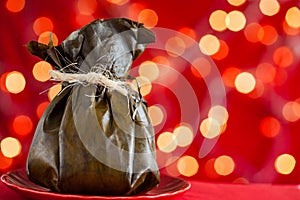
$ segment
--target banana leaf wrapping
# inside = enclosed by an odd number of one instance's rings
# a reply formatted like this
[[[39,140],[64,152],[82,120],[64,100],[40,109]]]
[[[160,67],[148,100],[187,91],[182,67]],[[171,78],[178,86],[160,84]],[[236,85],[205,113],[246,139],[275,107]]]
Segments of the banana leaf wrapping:
[[[63,193],[74,193],[100,195],[132,195],[148,191],[157,185],[160,177],[155,155],[155,144],[153,127],[148,116],[147,105],[139,91],[133,89],[126,83],[132,63],[144,50],[149,43],[154,42],[155,36],[153,32],[145,28],[142,24],[123,18],[105,20],[96,20],[82,28],[72,33],[59,46],[53,46],[51,42],[47,45],[32,41],[27,44],[27,48],[31,53],[52,64],[56,69],[53,73],[56,79],[62,81],[62,90],[50,103],[40,120],[37,126],[27,159],[27,174],[32,181],[55,191]]]

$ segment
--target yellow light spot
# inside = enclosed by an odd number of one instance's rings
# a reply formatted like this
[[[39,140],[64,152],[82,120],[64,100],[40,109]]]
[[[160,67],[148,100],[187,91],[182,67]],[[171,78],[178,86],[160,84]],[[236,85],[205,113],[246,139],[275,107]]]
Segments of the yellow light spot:
[[[286,67],[290,66],[293,62],[294,60],[294,56],[292,51],[289,47],[285,46],[281,46],[281,47],[276,48],[273,54],[273,59],[274,63],[278,65],[280,67]]]
[[[254,90],[256,83],[256,81],[252,74],[251,74],[247,72],[242,72],[236,77],[235,82],[235,86],[237,90],[241,93],[247,94]]]
[[[300,28],[300,12],[299,8],[295,7],[291,7],[290,10],[289,8],[286,14],[285,19],[288,25],[293,28]]]
[[[154,10],[150,9],[144,9],[139,13],[138,18],[138,22],[143,23],[145,27],[150,28],[151,28],[156,26],[158,22],[158,16]]]
[[[245,15],[241,12],[236,10],[229,12],[226,17],[225,22],[228,29],[232,31],[237,32],[241,30],[245,27],[246,23],[246,19]]]
[[[209,61],[205,58],[203,57],[199,57],[192,61],[191,70],[192,72],[195,76],[200,78],[201,77],[203,78],[208,76],[210,74],[211,70],[211,65]]]
[[[268,16],[272,16],[278,13],[280,9],[280,5],[277,0],[260,0],[259,5],[260,10],[263,14]]]
[[[5,82],[6,89],[11,93],[12,93],[16,94],[19,93],[23,91],[26,85],[26,81],[22,73],[17,71],[15,71],[8,73]]]
[[[50,18],[46,17],[40,17],[36,19],[33,24],[33,29],[36,35],[39,35],[46,31],[52,32],[53,30],[53,24]]]
[[[7,137],[3,139],[0,144],[1,150],[4,156],[10,158],[12,158],[18,156],[20,154],[22,147],[20,143],[16,138],[11,137]]]
[[[62,87],[62,86],[61,84],[57,84],[53,86],[52,86],[48,92],[48,97],[49,101],[52,101],[57,94],[61,91]]]
[[[289,101],[291,102],[287,102],[283,107],[282,110],[282,114],[285,120],[289,121],[290,122],[294,122],[298,120],[299,120],[300,116],[300,104],[298,102],[294,101]]]
[[[129,2],[129,0],[107,0],[107,2],[118,5],[120,6],[125,4]]]
[[[260,132],[265,136],[271,138],[277,136],[279,133],[281,128],[281,124],[280,123],[276,118],[272,117],[266,117],[262,119],[259,126]]]
[[[194,157],[188,156],[183,156],[178,160],[177,165],[178,171],[184,176],[189,177],[193,176],[198,172],[199,166],[198,162],[197,161]]]
[[[77,8],[80,14],[87,15],[91,15],[96,11],[97,7],[97,0],[78,0],[77,3]]]
[[[229,4],[233,5],[234,6],[239,6],[245,3],[247,1],[245,0],[227,0]]]
[[[217,105],[212,107],[211,107],[208,114],[208,117],[215,119],[220,125],[225,125],[227,122],[229,116],[227,110],[224,106]]]
[[[175,36],[170,38],[166,41],[165,48],[167,52],[170,56],[177,57],[183,54],[185,50],[186,47],[185,44],[184,40],[179,37]]]
[[[47,31],[46,31],[41,34],[40,35],[38,39],[38,42],[43,44],[47,44],[46,45],[50,42],[51,34],[52,36],[52,40],[54,45],[57,46],[58,44],[58,39],[55,33]]]
[[[184,124],[179,126],[174,129],[173,134],[176,136],[177,144],[180,147],[185,147],[191,144],[193,140],[194,136],[192,129],[189,124]]]
[[[215,170],[219,175],[226,176],[230,174],[234,171],[235,165],[235,164],[232,158],[226,155],[219,156],[221,157],[216,158],[214,165]]]
[[[259,32],[258,30],[258,35],[262,36],[261,40],[259,41],[262,43],[266,45],[270,45],[275,43],[277,41],[278,35],[277,31],[276,30],[273,26],[267,25],[260,27]]]
[[[202,53],[206,55],[212,55],[216,53],[219,49],[220,47],[220,43],[217,37],[213,35],[209,34],[205,35],[200,39],[199,46]]]
[[[169,153],[175,150],[177,146],[177,141],[175,135],[169,132],[164,132],[160,134],[157,139],[157,145],[160,151],[167,153]]]
[[[38,62],[34,65],[33,70],[32,72],[35,79],[41,82],[44,82],[50,79],[49,71],[52,70],[52,66],[47,62],[43,61],[40,61]]]
[[[149,116],[151,120],[153,126],[157,126],[157,125],[161,124],[165,116],[164,117],[164,113],[163,110],[162,110],[160,105],[152,105],[154,106],[150,106],[148,109]]]
[[[152,61],[156,63],[158,65],[170,66],[170,62],[169,61],[166,57],[162,56],[157,56],[153,58]]]
[[[151,92],[152,86],[151,82],[150,81],[147,77],[143,76],[139,76],[135,78],[137,79],[133,81],[132,85],[135,90],[137,90],[137,85],[136,80],[137,80],[140,86],[140,91],[142,95],[142,96],[146,96],[147,95]]]
[[[264,35],[263,29],[261,29],[262,27],[260,24],[256,23],[251,23],[247,25],[244,30],[244,33],[247,40],[254,43],[258,42],[262,40]],[[260,31],[261,30],[263,31]]]
[[[207,118],[203,120],[200,125],[200,131],[202,135],[206,138],[211,139],[216,137],[220,135],[222,130],[222,128],[218,121],[215,119],[211,118]]]
[[[141,64],[139,67],[138,71],[140,76],[146,77],[151,81],[153,81],[157,79],[159,75],[159,69],[156,63],[151,61],[146,61],[142,63]]]
[[[209,18],[209,23],[213,30],[219,31],[223,31],[226,30],[227,27],[225,21],[227,14],[225,11],[221,10],[217,10],[213,12],[212,13]]]
[[[12,124],[13,129],[15,132],[17,134],[21,136],[25,136],[32,132],[33,127],[33,123],[30,117],[25,115],[20,115],[16,117],[15,117]]]
[[[262,63],[258,65],[256,69],[256,76],[258,80],[259,78],[262,82],[266,83],[270,83],[274,81],[276,74],[276,69],[272,64],[268,63]]]
[[[283,154],[279,156],[276,159],[274,164],[275,168],[278,173],[286,175],[291,173],[294,169],[296,164],[296,160],[295,159],[292,155],[288,154]]]
[[[15,12],[14,13],[22,11],[25,6],[25,0],[7,0],[6,5],[7,10],[11,12]]]

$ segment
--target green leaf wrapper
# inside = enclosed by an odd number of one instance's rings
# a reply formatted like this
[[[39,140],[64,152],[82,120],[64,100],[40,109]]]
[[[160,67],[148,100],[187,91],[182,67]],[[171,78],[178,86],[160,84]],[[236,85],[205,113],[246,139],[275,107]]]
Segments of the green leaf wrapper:
[[[74,32],[58,46],[40,44],[34,41],[29,42],[27,47],[31,53],[49,62],[60,72],[64,73],[81,74],[98,73],[119,83],[124,83],[125,93],[101,84],[92,84],[87,81],[63,82],[63,89],[50,103],[39,122],[31,145],[27,161],[27,172],[30,180],[58,192],[67,193],[102,195],[132,195],[145,192],[156,186],[159,182],[159,172],[155,156],[155,143],[153,127],[148,117],[147,104],[139,92],[132,89],[123,81],[127,79],[133,61],[143,52],[148,43],[154,42],[155,38],[153,32],[143,27],[143,25],[124,18],[105,20],[96,20],[81,29]]]

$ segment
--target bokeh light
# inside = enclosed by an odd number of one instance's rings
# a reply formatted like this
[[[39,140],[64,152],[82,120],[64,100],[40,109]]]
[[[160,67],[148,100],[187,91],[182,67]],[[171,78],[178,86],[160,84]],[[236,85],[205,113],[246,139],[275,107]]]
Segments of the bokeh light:
[[[32,132],[33,127],[33,123],[30,117],[25,115],[18,115],[20,116],[16,116],[13,121],[12,126],[15,133],[21,136],[25,136]]]
[[[219,175],[226,176],[230,174],[234,171],[235,167],[235,165],[234,160],[230,157],[226,155],[222,155],[215,159],[214,166],[215,170]]]
[[[265,62],[259,64],[256,69],[256,78],[261,80],[262,82],[267,83],[272,83],[274,80],[276,76],[276,68],[272,64]]]
[[[185,147],[191,144],[193,141],[194,135],[191,126],[187,124],[184,124],[180,125],[174,129],[173,133],[175,136],[177,141],[177,145],[180,147]]]
[[[5,84],[7,90],[11,93],[12,93],[16,94],[21,92],[25,89],[26,83],[25,77],[24,77],[22,73],[17,71],[13,71],[13,72],[8,73],[6,77]]]
[[[184,40],[179,37],[175,36],[170,38],[166,41],[165,48],[167,52],[170,56],[177,57],[183,54],[185,50],[186,47],[185,44]]]
[[[227,0],[228,3],[234,6],[239,6],[243,5],[246,1],[247,0]]]
[[[266,45],[270,45],[274,44],[277,40],[278,38],[278,34],[276,30],[273,26],[267,25],[260,27],[258,34],[258,35],[263,37],[261,38],[260,42]]]
[[[7,10],[14,13],[22,11],[25,6],[25,2],[26,4],[25,0],[7,0],[6,2],[6,6]]]
[[[290,101],[286,103],[283,106],[282,110],[282,114],[285,120],[289,121],[290,122],[294,122],[298,120],[299,120],[300,116],[300,104],[298,102],[294,101]]]
[[[286,13],[285,18],[285,19],[287,23],[290,27],[296,28],[300,28],[300,19],[299,21],[300,15],[300,11],[298,7],[291,7],[291,9],[290,7]]]
[[[226,57],[229,53],[229,48],[227,44],[224,40],[219,40],[220,45],[219,49],[216,53],[211,56],[213,59],[217,60],[221,60],[225,58],[226,58]]]
[[[41,118],[41,117],[49,104],[49,103],[50,102],[46,101],[41,103],[37,106],[36,113],[37,117],[40,118]]]
[[[213,30],[219,31],[223,31],[226,30],[227,27],[225,21],[227,14],[225,11],[221,10],[217,10],[213,12],[212,12],[209,18],[209,23]]]
[[[239,68],[235,67],[229,67],[223,72],[222,76],[222,80],[223,78],[224,83],[227,87],[231,87],[231,88],[235,87],[235,82],[236,78],[241,72],[241,70]]]
[[[140,87],[140,91],[142,95],[143,96],[144,96],[148,95],[151,91],[152,87],[152,83],[151,82],[147,77],[143,76],[139,76],[135,78],[137,79],[133,81],[131,85],[136,90],[137,90],[137,86],[139,83]]]
[[[157,13],[153,10],[151,9],[145,9],[141,11],[138,16],[138,22],[143,23],[145,27],[150,28],[151,28],[156,26],[158,22],[158,17]]]
[[[281,47],[276,48],[273,54],[273,59],[274,63],[280,67],[287,67],[291,65],[293,63],[294,57],[292,50],[289,47],[285,46],[281,46]]]
[[[195,40],[197,36],[195,30],[189,27],[183,27],[177,30],[179,31],[179,32],[186,35],[187,36],[188,36],[188,38],[186,37],[181,37],[185,43],[185,46],[188,47],[192,46],[194,44],[194,40]]]
[[[191,70],[192,72],[196,77],[203,78],[207,77],[210,73],[212,68],[210,63],[207,58],[203,57],[199,57],[192,61]]]
[[[208,117],[215,119],[219,124],[221,126],[226,124],[229,117],[229,115],[227,110],[224,106],[218,105],[216,105],[212,107],[209,110]]]
[[[199,166],[198,162],[197,161],[194,157],[185,155],[187,156],[180,157],[177,163],[177,167],[179,172],[184,176],[189,177],[193,176],[198,172]]]
[[[165,117],[166,117],[164,113],[165,113],[162,109],[160,105],[151,105],[153,106],[149,106],[148,111],[149,116],[151,120],[153,126],[156,126],[162,123]]]
[[[212,55],[218,52],[218,51],[220,47],[220,43],[217,37],[211,34],[207,34],[202,37],[201,38],[199,42],[199,46],[202,53],[206,55]]]
[[[34,65],[33,70],[32,72],[35,79],[41,82],[44,82],[50,79],[49,71],[53,69],[51,65],[47,62],[43,61],[40,61],[38,62]]]
[[[239,91],[241,93],[247,94],[254,90],[256,83],[256,81],[254,77],[251,73],[247,72],[243,72],[239,74],[238,74],[235,80],[235,86],[238,92]]]
[[[246,19],[245,15],[241,12],[236,10],[232,10],[234,11],[229,12],[226,16],[225,22],[228,29],[232,31],[237,32],[241,30],[245,27],[246,23]]]
[[[200,131],[202,135],[206,138],[211,139],[216,137],[220,135],[222,131],[222,126],[216,119],[212,118],[207,118],[203,120],[200,125]]]
[[[78,0],[77,3],[77,8],[80,14],[87,15],[91,15],[96,11],[98,3],[97,4],[97,0]]]
[[[261,12],[265,15],[270,16],[272,16],[278,13],[280,9],[280,5],[277,0],[260,0],[259,4],[259,8]]]
[[[254,22],[249,24],[245,27],[244,32],[245,36],[247,40],[254,43],[258,42],[262,40],[264,36],[264,30],[260,24]]]
[[[276,159],[274,165],[277,172],[284,175],[290,174],[294,169],[296,164],[296,160],[295,159],[292,155],[288,154],[280,154]]]
[[[22,149],[22,146],[18,139],[11,137],[7,137],[3,139],[2,139],[0,144],[1,150],[4,156],[10,158],[11,158],[15,157],[19,155]]]
[[[48,45],[51,39],[52,39],[53,45],[57,46],[58,44],[58,39],[55,33],[47,31],[44,32],[39,35],[38,42],[43,44]]]
[[[62,86],[61,84],[57,84],[53,86],[49,89],[48,93],[48,97],[49,101],[52,101],[57,94],[61,91],[62,87]]]
[[[159,69],[156,63],[151,61],[144,61],[139,67],[138,71],[140,76],[147,77],[148,79],[148,80],[152,81],[156,80],[159,76]]]
[[[281,124],[280,124],[279,120],[273,117],[269,116],[262,119],[259,126],[260,131],[262,134],[263,135],[270,138],[277,136],[279,133],[281,128]]]
[[[40,17],[36,19],[33,24],[33,29],[36,35],[38,35],[38,36],[44,32],[48,31],[51,32],[52,32],[54,27],[53,24],[52,20],[50,18],[46,17]]]
[[[175,150],[177,146],[177,142],[176,137],[173,133],[169,132],[164,132],[160,134],[157,139],[157,145],[159,150],[166,153],[169,153]]]

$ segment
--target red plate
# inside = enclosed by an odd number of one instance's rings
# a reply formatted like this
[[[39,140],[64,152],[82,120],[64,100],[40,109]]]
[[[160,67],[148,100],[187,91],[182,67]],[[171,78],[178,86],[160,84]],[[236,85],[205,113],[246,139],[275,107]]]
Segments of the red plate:
[[[78,200],[86,199],[91,200],[129,200],[136,199],[140,200],[145,199],[171,199],[180,196],[192,186],[187,182],[181,179],[163,175],[161,177],[160,183],[157,187],[142,195],[130,196],[95,196],[81,195],[67,194],[57,193],[53,192],[46,188],[40,186],[34,183],[29,180],[25,171],[23,170],[18,170],[7,173],[1,176],[1,181],[8,187],[18,193],[24,196],[32,199],[41,200],[69,200],[67,199]]]

